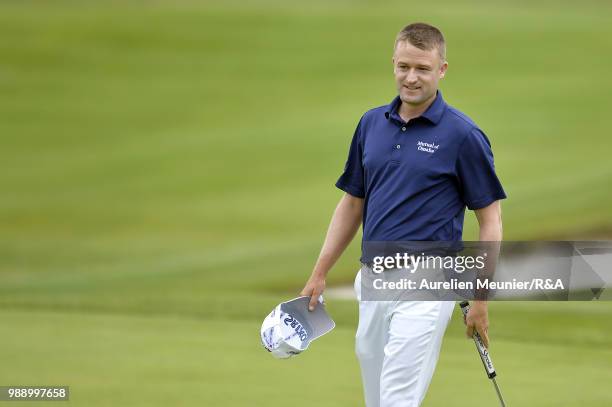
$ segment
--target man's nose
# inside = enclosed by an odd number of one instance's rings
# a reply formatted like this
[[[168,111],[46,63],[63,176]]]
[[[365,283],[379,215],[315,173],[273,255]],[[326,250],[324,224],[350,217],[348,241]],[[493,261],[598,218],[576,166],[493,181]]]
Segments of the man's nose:
[[[410,69],[407,74],[406,77],[406,81],[409,83],[414,83],[417,81],[417,77],[416,72],[414,69]]]

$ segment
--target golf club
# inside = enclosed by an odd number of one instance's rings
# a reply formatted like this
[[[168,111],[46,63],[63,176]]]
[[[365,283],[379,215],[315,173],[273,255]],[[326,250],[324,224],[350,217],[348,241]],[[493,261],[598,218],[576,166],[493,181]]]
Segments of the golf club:
[[[474,329],[473,338],[482,362],[488,377],[493,383],[502,407],[506,407],[505,403],[498,385],[495,378],[497,374],[493,365],[490,355],[483,342],[479,334]],[[463,314],[465,318],[466,317],[471,305],[466,301],[464,301],[459,304]]]

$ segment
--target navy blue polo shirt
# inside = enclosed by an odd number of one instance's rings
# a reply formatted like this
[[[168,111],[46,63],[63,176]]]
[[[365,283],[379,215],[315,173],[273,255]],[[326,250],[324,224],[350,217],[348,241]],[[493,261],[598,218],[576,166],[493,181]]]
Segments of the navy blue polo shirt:
[[[490,143],[486,136],[471,119],[445,102],[439,90],[436,99],[422,115],[405,123],[398,113],[401,101],[398,95],[390,104],[370,110],[363,115],[354,133],[344,171],[336,184],[338,188],[356,197],[364,198],[363,229],[363,241],[460,241],[462,236],[465,207],[473,210],[485,207],[497,200],[504,199],[506,195],[496,174]]]

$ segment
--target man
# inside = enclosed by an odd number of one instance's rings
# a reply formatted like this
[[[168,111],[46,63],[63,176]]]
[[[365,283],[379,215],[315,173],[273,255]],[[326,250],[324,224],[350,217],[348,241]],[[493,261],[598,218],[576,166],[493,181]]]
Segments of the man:
[[[500,200],[506,197],[494,169],[490,143],[482,131],[465,115],[447,104],[438,90],[439,80],[445,77],[448,66],[445,55],[445,41],[441,32],[431,25],[416,23],[405,27],[397,36],[392,61],[398,95],[390,104],[373,109],[363,115],[354,134],[345,170],[335,185],[345,192],[334,213],[320,254],[313,271],[301,294],[311,297],[310,308],[314,309],[318,298],[325,288],[325,277],[355,235],[363,222],[363,241],[461,241],[465,207],[474,210],[480,227],[479,239],[483,241],[501,241],[502,235]],[[356,351],[361,367],[366,407],[406,407],[419,406],[424,398],[438,358],[443,336],[453,310],[454,302],[436,301],[359,301],[359,324],[356,336]],[[486,301],[475,301],[466,318],[467,336],[471,337],[474,330],[478,331],[488,347],[488,315]],[[371,268],[364,264],[356,280]]]

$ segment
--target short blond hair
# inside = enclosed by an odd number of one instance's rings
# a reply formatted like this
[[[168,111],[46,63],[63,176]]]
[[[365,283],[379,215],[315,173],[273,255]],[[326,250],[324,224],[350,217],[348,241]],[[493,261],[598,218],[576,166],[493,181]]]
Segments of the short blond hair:
[[[431,25],[424,23],[412,23],[403,28],[398,34],[395,41],[394,50],[396,49],[399,42],[408,42],[415,47],[425,51],[429,51],[435,48],[437,49],[442,61],[446,61],[446,48],[444,36],[439,29]]]

